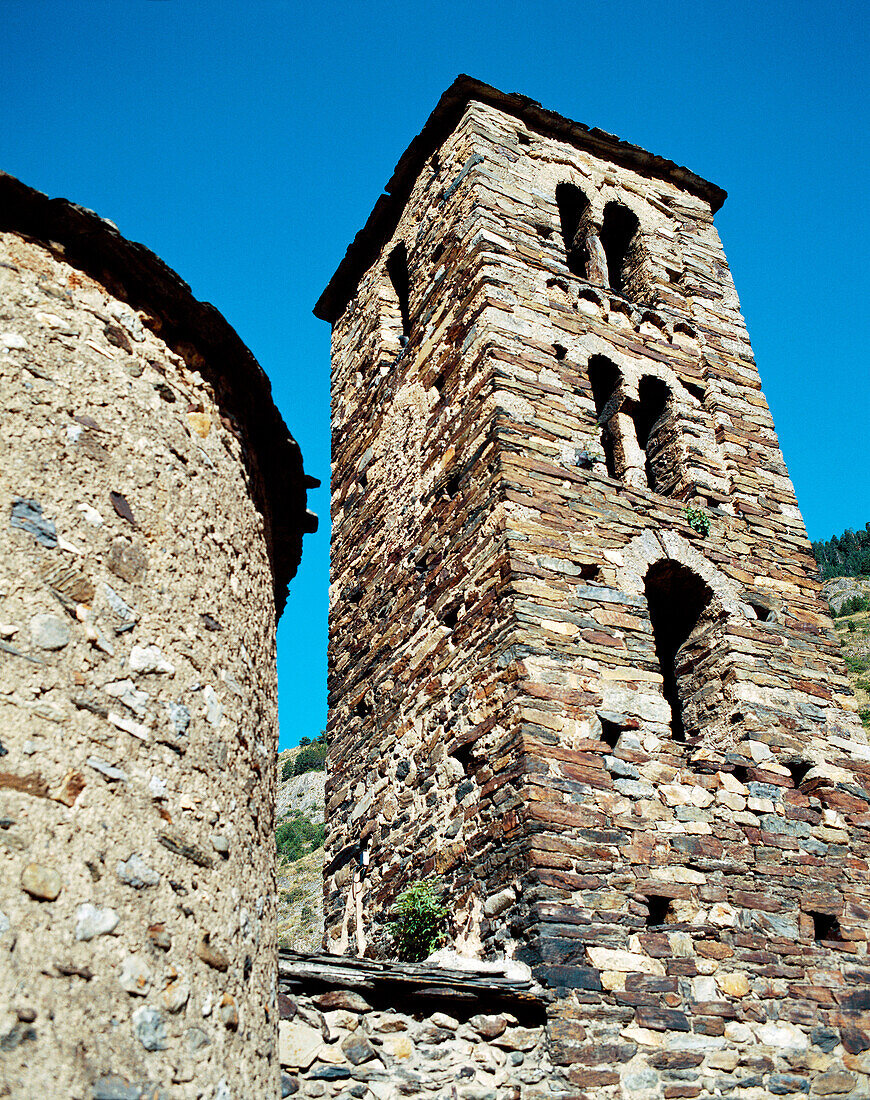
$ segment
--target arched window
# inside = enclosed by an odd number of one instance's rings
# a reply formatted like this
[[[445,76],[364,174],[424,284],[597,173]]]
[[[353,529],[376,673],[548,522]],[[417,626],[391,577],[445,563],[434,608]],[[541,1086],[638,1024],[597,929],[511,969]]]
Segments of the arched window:
[[[587,197],[579,187],[568,183],[557,184],[555,195],[560,217],[562,235],[566,251],[567,265],[572,273],[582,278],[586,279],[588,254],[586,239],[590,226],[591,205]]]
[[[632,299],[640,299],[645,285],[642,268],[643,256],[639,221],[635,214],[621,203],[611,201],[605,208],[600,238],[606,257],[610,288]]]
[[[655,377],[645,376],[640,381],[638,389],[639,400],[632,413],[638,445],[644,456],[644,468],[648,486],[652,490],[666,495],[672,492],[678,481],[678,472],[675,468],[672,440],[673,431],[672,418],[667,415],[670,391],[665,382]]]
[[[673,738],[680,741],[693,740],[699,737],[723,704],[722,675],[722,641],[717,609],[711,590],[705,582],[688,568],[672,560],[663,560],[652,564],[646,575],[645,590],[657,656],[663,681],[663,693],[671,708]]]
[[[616,413],[615,401],[621,382],[621,376],[617,367],[603,356],[597,355],[590,359],[587,370],[595,406],[595,410],[601,427],[600,440],[604,452],[607,471],[612,478],[617,476],[615,452],[615,429],[611,423]],[[607,407],[612,406],[612,410]]]
[[[389,278],[398,303],[402,330],[402,345],[407,342],[411,331],[409,299],[410,289],[407,250],[404,242],[399,242],[391,251],[386,262],[386,267]]]
[[[620,370],[604,356],[597,355],[590,358],[587,370],[608,474],[638,488],[646,487],[664,495],[675,495],[682,485],[683,473],[679,432],[671,391],[665,382],[655,376],[645,376],[640,380],[637,400],[626,395]]]

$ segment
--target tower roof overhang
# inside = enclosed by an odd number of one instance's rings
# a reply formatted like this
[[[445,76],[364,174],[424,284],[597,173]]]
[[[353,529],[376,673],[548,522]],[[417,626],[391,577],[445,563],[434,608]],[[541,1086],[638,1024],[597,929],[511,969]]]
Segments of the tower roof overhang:
[[[573,121],[543,107],[535,101],[517,93],[506,93],[462,73],[446,90],[420,132],[404,152],[364,226],[356,236],[314,308],[314,315],[333,324],[353,296],[361,278],[377,258],[384,243],[392,236],[416,180],[426,161],[458,124],[470,101],[480,102],[494,107],[520,120],[530,129],[573,145],[610,161],[633,169],[642,174],[669,181],[708,202],[714,214],[728,196],[726,191],[674,162],[651,153],[602,130]]]

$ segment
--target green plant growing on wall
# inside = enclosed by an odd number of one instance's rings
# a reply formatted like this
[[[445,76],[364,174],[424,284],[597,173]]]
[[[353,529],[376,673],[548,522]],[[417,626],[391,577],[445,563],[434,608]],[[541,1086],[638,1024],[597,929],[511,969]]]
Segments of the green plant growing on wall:
[[[703,509],[687,505],[684,512],[686,520],[690,527],[697,533],[703,537],[707,537],[711,529],[711,522],[709,517]]]
[[[436,877],[410,884],[399,896],[390,911],[391,920],[386,928],[394,944],[398,958],[403,961],[418,962],[423,960],[446,940],[448,909],[442,899],[442,885]]]

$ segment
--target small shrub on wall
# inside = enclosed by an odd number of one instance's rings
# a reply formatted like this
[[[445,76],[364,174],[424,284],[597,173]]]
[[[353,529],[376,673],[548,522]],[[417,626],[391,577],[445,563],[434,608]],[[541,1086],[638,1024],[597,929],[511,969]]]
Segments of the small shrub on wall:
[[[401,961],[416,962],[422,961],[445,941],[448,910],[442,899],[442,890],[439,880],[432,878],[410,884],[398,897],[390,912],[392,919],[387,927],[398,957]]]

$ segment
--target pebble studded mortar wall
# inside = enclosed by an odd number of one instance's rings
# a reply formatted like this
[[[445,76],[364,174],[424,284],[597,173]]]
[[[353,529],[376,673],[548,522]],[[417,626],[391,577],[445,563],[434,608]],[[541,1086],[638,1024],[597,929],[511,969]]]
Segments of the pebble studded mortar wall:
[[[302,532],[314,526],[304,510],[305,484],[298,449],[271,404],[265,377],[227,324],[142,246],[132,244],[95,216],[3,177],[0,264],[0,394],[4,439],[0,483],[0,1097],[258,1099],[277,1095],[273,807],[276,740],[275,607],[298,560]],[[233,363],[260,405],[265,443],[250,449],[244,402],[227,401]],[[282,501],[269,472],[270,446],[286,465]]]
[[[546,1096],[868,1095],[870,746],[857,718],[809,544],[764,396],[713,216],[725,193],[674,164],[461,77],[412,146],[316,308],[333,326],[334,440],[326,941],[331,952],[384,953],[384,914],[404,884],[431,873],[442,876],[452,907],[451,935],[463,951],[522,958],[558,997],[548,1038],[563,1077]]]

